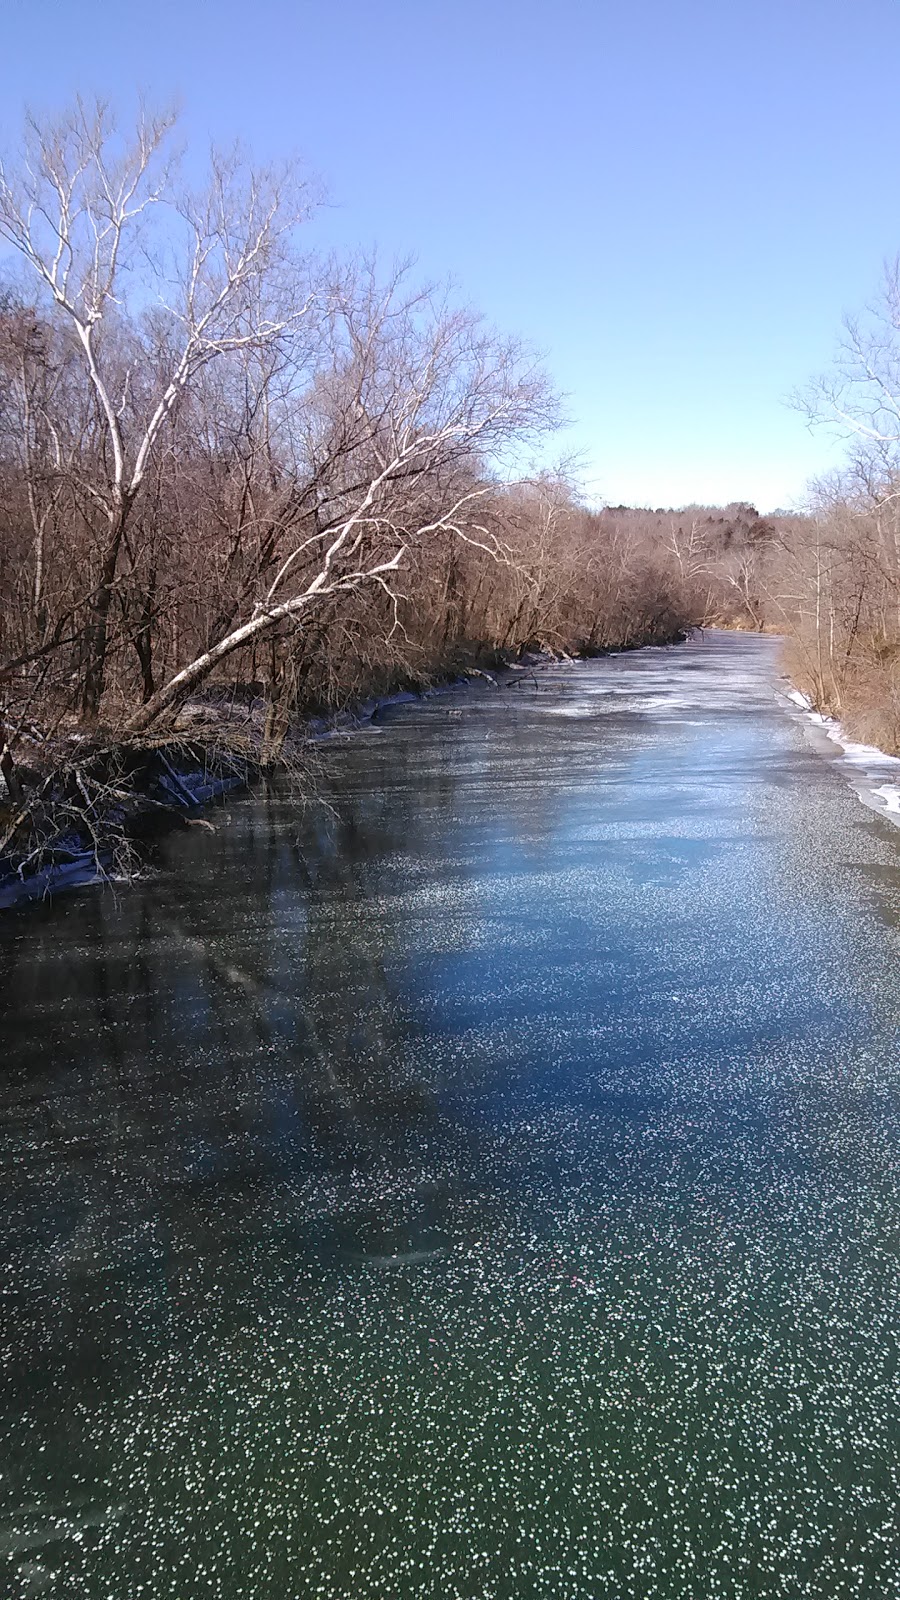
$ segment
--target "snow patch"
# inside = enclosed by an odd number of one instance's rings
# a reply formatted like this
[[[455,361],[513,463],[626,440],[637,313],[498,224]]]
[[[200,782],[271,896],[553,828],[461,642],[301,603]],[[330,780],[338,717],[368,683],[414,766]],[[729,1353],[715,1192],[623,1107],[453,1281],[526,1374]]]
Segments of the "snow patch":
[[[807,711],[812,711],[812,704],[808,697],[801,692],[793,688],[785,692],[785,697],[794,704]]]
[[[897,785],[883,784],[872,792],[883,797],[885,801],[885,806],[888,811],[900,815],[900,789]]]

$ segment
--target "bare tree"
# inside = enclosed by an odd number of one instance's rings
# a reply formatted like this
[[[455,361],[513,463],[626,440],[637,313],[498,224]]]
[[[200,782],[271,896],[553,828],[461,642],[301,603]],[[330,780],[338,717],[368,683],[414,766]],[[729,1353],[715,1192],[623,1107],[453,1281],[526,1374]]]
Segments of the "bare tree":
[[[794,402],[814,426],[828,426],[840,436],[856,440],[869,459],[879,462],[882,473],[889,463],[896,463],[900,436],[900,257],[886,267],[879,293],[861,316],[845,318],[842,336],[831,369],[795,395]]]
[[[178,704],[224,660],[287,625],[297,627],[326,599],[365,587],[378,589],[389,598],[394,628],[398,625],[401,568],[408,554],[444,533],[503,558],[505,552],[480,512],[509,450],[555,423],[558,407],[544,375],[519,344],[496,337],[470,312],[452,309],[439,294],[406,291],[402,276],[379,293],[370,270],[345,276],[329,293],[332,356],[308,400],[313,426],[307,481],[292,498],[299,514],[287,542],[279,542],[274,570],[257,573],[258,587],[245,617],[184,666],[128,721],[129,731],[143,731]]]
[[[165,427],[198,371],[224,352],[277,340],[309,307],[272,297],[291,232],[308,211],[311,195],[291,174],[251,168],[238,153],[212,156],[208,186],[197,195],[178,187],[171,143],[174,115],[141,113],[132,137],[120,139],[107,105],[78,102],[63,118],[46,124],[29,117],[20,161],[0,166],[0,233],[32,268],[53,310],[72,330],[97,404],[101,438],[93,472],[84,485],[101,521],[102,535],[90,598],[82,709],[88,721],[98,717],[104,690],[110,612],[125,532]],[[129,308],[149,296],[145,264],[158,251],[153,281],[157,296],[150,327],[165,328],[168,360],[154,383],[148,384],[147,331],[133,323],[127,350],[113,335]]]

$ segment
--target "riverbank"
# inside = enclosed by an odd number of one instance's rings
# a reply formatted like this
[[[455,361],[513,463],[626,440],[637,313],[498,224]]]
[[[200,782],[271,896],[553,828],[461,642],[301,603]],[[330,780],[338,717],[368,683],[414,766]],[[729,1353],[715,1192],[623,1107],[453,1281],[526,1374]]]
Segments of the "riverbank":
[[[883,708],[876,704],[853,706],[846,717],[832,715],[827,708],[821,709],[811,689],[809,672],[793,641],[782,634],[773,626],[752,629],[734,622],[717,625],[706,632],[749,633],[780,639],[782,648],[780,661],[785,687],[776,694],[787,710],[801,715],[815,747],[823,754],[839,760],[861,803],[894,825],[900,827],[900,743],[891,734],[892,721]]]
[[[822,753],[833,757],[837,747],[838,757],[846,775],[862,804],[896,826],[900,827],[900,757],[877,747],[855,740],[840,721],[817,710],[808,696],[795,687],[789,687],[782,695],[783,701],[802,714],[813,739]]]
[[[0,910],[97,881],[126,881],[140,869],[142,847],[159,829],[194,820],[203,808],[252,781],[257,767],[251,753],[183,737],[151,742],[72,742],[48,752],[45,767],[26,773],[26,787],[0,805]]]

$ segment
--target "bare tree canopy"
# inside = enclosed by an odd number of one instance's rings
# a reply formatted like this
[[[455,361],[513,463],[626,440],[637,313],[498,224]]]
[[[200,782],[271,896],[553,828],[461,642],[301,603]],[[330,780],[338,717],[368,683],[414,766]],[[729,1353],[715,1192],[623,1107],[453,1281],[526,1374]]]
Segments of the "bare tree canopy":
[[[257,350],[285,335],[308,310],[309,300],[284,278],[290,234],[308,213],[310,197],[292,173],[253,168],[238,153],[212,154],[207,187],[195,194],[179,183],[176,157],[169,151],[174,115],[141,113],[132,136],[122,139],[106,104],[78,102],[63,118],[43,125],[29,116],[19,163],[0,165],[0,236],[13,246],[38,281],[37,313],[46,303],[48,323],[68,327],[79,351],[93,415],[90,459],[79,451],[78,484],[98,523],[98,562],[84,602],[89,609],[82,705],[84,716],[96,719],[102,702],[109,644],[109,617],[126,528],[168,424],[196,375],[212,360],[243,350]]]

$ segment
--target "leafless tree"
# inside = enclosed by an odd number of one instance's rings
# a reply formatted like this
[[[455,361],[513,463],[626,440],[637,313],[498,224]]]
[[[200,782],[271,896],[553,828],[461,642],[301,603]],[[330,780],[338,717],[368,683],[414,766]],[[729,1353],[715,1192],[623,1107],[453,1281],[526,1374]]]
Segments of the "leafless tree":
[[[291,232],[309,211],[310,193],[289,174],[252,168],[238,153],[212,155],[208,185],[198,194],[178,185],[171,143],[174,115],[141,113],[132,136],[120,139],[108,106],[80,101],[56,122],[28,120],[19,160],[0,165],[0,234],[29,265],[51,310],[73,333],[98,409],[99,441],[83,487],[101,520],[102,534],[89,605],[82,711],[88,721],[98,717],[104,690],[110,612],[125,532],[167,423],[199,370],[223,353],[274,342],[308,310],[308,301],[290,303],[273,294]],[[128,310],[150,293],[145,265],[156,250],[152,308],[131,324],[129,341],[107,336]],[[151,343],[167,357],[162,363],[147,360]]]
[[[469,312],[453,309],[437,293],[406,292],[402,276],[379,293],[370,271],[345,275],[330,291],[331,359],[309,398],[314,425],[307,480],[289,494],[300,515],[290,524],[290,538],[273,546],[274,569],[259,571],[246,616],[179,669],[128,722],[129,731],[142,731],[179,703],[223,661],[286,626],[299,627],[321,602],[366,587],[386,595],[397,627],[404,558],[446,532],[503,559],[505,553],[479,511],[491,493],[491,473],[500,469],[510,449],[554,423],[557,405],[542,372],[517,343],[497,337]]]

